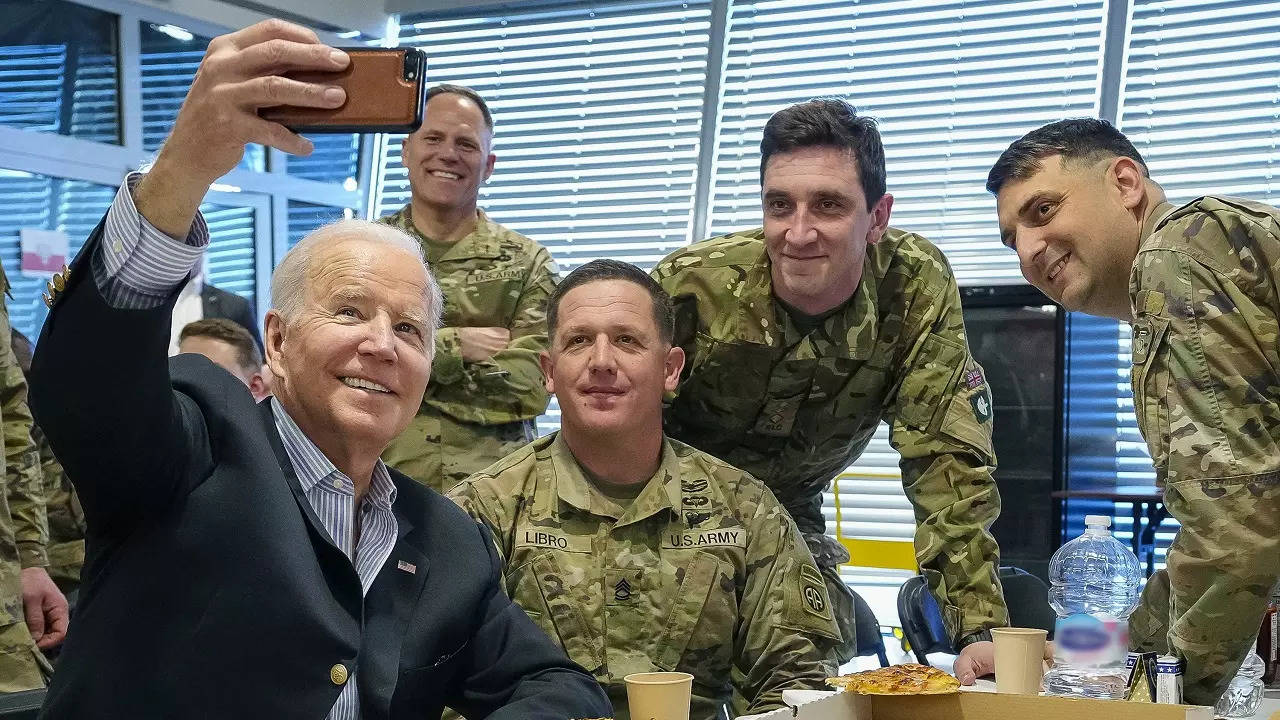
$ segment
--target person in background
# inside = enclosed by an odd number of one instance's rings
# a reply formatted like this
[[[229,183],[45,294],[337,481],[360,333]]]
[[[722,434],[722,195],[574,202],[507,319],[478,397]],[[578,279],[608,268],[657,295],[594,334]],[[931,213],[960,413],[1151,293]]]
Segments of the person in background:
[[[48,524],[38,455],[32,440],[32,418],[27,403],[27,383],[14,351],[7,308],[0,302],[0,416],[5,466],[0,495],[0,693],[42,688],[51,668],[39,650],[56,648],[65,638],[69,619],[68,601],[48,574]],[[4,270],[0,266],[0,293],[7,295],[9,286]]]
[[[973,682],[975,653],[989,647],[990,629],[1007,625],[1008,616],[998,575],[999,549],[989,530],[1001,507],[993,470],[991,395],[984,373],[969,353],[956,281],[942,252],[922,236],[888,226],[894,197],[886,192],[884,149],[875,122],[840,99],[819,99],[784,108],[767,121],[761,142],[762,228],[734,233],[677,250],[659,263],[652,273],[676,304],[676,344],[686,352],[686,369],[664,414],[667,434],[722,459],[764,481],[793,516],[823,572],[843,634],[842,663],[856,654],[854,597],[836,569],[850,558],[847,550],[828,535],[822,493],[864,451],[882,421],[890,424],[890,442],[899,454],[903,488],[915,511],[915,558],[941,610],[948,634],[960,654],[954,669],[962,682]]]
[[[207,318],[224,318],[237,324],[249,333],[260,355],[263,349],[260,331],[253,308],[246,298],[205,283],[205,273],[197,267],[187,284],[183,286],[174,309],[173,324],[169,353],[173,355],[180,353],[178,333],[190,323]]]
[[[674,388],[683,365],[683,350],[672,346],[673,319],[669,298],[641,268],[615,260],[594,260],[570,273],[548,301],[551,348],[540,357],[547,387],[561,403],[561,429],[530,444],[457,486],[450,496],[493,533],[507,569],[504,580],[506,592],[608,690],[617,719],[629,716],[624,679],[629,673],[674,670],[694,675],[691,719],[713,720],[731,703],[731,717],[781,708],[783,689],[821,690],[836,670],[834,649],[840,638],[823,580],[792,520],[763,483],[715,458],[662,434],[663,393]]]
[[[1167,580],[1150,585],[1134,618],[1132,637],[1148,647],[1161,628],[1167,628],[1167,649],[1185,660],[1184,699],[1193,704],[1214,705],[1238,669],[1257,633],[1271,592],[1280,576],[1280,311],[1280,210],[1267,204],[1212,194],[1178,205],[1169,202],[1134,145],[1109,122],[1088,118],[1058,121],[1029,132],[1006,148],[988,174],[987,189],[995,195],[1002,242],[1017,253],[1024,278],[1067,309],[1131,323],[1133,405],[1168,511],[1182,525],[1167,554]]]
[[[436,336],[431,382],[411,426],[391,444],[383,458],[388,464],[443,493],[472,473],[513,452],[536,436],[535,419],[546,410],[548,399],[538,367],[538,353],[546,348],[545,303],[556,282],[556,267],[545,247],[493,221],[477,207],[479,188],[492,174],[496,158],[492,151],[494,121],[487,104],[474,90],[456,85],[439,85],[428,90],[423,125],[404,140],[402,154],[412,193],[411,201],[399,211],[380,220],[416,236],[445,295],[443,327]]]
[[[68,599],[69,606],[74,606],[84,560],[85,519],[83,509],[74,488],[38,425],[32,424],[32,439],[38,452],[48,524],[47,569],[51,578]],[[32,349],[29,338],[13,328],[11,334],[15,357],[25,376],[29,376],[32,358]]]
[[[273,397],[256,404],[237,379],[198,354],[167,355],[174,302],[209,243],[208,228],[198,209],[211,184],[238,164],[249,142],[305,155],[311,142],[257,115],[260,108],[280,104],[333,108],[346,101],[342,88],[292,79],[284,74],[342,70],[350,58],[300,26],[273,19],[212,40],[155,164],[145,175],[130,174],[68,271],[58,274],[32,368],[32,408],[79,494],[88,524],[80,610],[46,697],[43,716],[54,718],[437,718],[446,703],[471,717],[559,720],[608,713],[607,697],[501,592],[500,567],[491,536],[454,504],[382,463],[378,456],[413,417],[428,382],[442,299],[415,239],[394,228],[365,221],[345,220],[308,235],[286,254],[272,275],[271,310],[265,319],[266,354],[275,382]]]
[[[270,388],[263,374],[263,359],[253,338],[241,325],[224,318],[207,318],[185,325],[179,335],[179,351],[183,353],[194,353],[204,355],[245,383],[256,402],[270,395]]]

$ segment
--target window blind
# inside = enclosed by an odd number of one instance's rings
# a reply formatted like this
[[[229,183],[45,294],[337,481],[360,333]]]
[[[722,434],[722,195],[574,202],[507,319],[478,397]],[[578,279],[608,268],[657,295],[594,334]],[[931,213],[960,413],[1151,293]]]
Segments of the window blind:
[[[401,45],[420,46],[427,54],[429,84],[450,83],[474,87],[490,106],[496,123],[494,149],[498,158],[492,178],[482,190],[480,204],[493,219],[547,246],[565,272],[592,259],[609,256],[648,267],[689,240],[710,20],[708,1],[641,2],[536,4],[529,9],[404,17],[400,31]],[[409,200],[409,187],[400,156],[401,136],[391,136],[381,152],[374,207],[378,216],[396,211]]]

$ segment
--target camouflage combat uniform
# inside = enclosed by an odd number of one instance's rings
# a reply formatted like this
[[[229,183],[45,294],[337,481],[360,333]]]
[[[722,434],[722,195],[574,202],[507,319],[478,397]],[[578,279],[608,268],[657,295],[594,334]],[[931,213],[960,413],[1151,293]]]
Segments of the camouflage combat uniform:
[[[47,667],[33,641],[24,619],[21,583],[21,568],[47,566],[45,551],[47,528],[39,464],[31,439],[32,418],[26,402],[27,386],[13,351],[7,308],[0,307],[0,393],[0,422],[3,426],[4,455],[6,470],[4,474],[5,492],[0,495],[0,692],[11,692],[44,687],[42,668]],[[7,293],[9,284],[0,268],[0,297]]]
[[[49,529],[48,558],[48,571],[51,577],[64,593],[72,593],[79,587],[81,570],[84,563],[84,540],[86,528],[84,513],[77,494],[40,429],[37,425],[33,430],[33,440],[38,448],[43,479]]]
[[[537,354],[547,347],[545,304],[557,281],[554,263],[547,251],[533,241],[494,222],[480,211],[476,229],[447,250],[431,267],[444,295],[443,328],[437,333],[431,378],[420,409],[406,431],[394,440],[383,455],[383,461],[441,493],[535,438],[535,418],[545,411],[549,397],[544,386]],[[475,363],[463,361],[457,327],[504,327],[512,333],[509,346],[486,361]],[[427,241],[412,223],[409,206],[380,220],[418,237],[427,251]]]
[[[1206,196],[1176,209],[1166,203],[1154,210],[1145,230],[1129,282],[1134,314],[1132,333],[1132,384],[1135,413],[1165,493],[1166,507],[1182,526],[1168,554],[1169,608],[1169,648],[1187,661],[1183,695],[1188,702],[1213,705],[1237,670],[1256,634],[1270,592],[1280,573],[1280,210],[1257,202]]]
[[[846,641],[841,657],[851,656],[855,640],[852,597],[834,567],[849,558],[844,548],[828,536],[821,508],[823,491],[867,446],[882,419],[891,423],[891,442],[900,454],[904,489],[916,512],[916,558],[955,642],[977,631],[1008,624],[998,573],[998,547],[988,529],[999,513],[999,493],[991,475],[995,460],[991,442],[991,396],[981,369],[968,352],[957,285],[943,255],[923,237],[890,228],[878,243],[868,246],[863,276],[852,299],[806,336],[772,296],[769,260],[761,229],[715,238],[675,252],[659,263],[652,274],[671,296],[676,308],[676,341],[688,357],[681,384],[664,413],[666,433],[761,478],[795,518],[827,580]]]
[[[833,650],[839,636],[822,580],[793,523],[763,483],[678,441],[665,440],[660,469],[625,510],[592,485],[558,433],[539,439],[454,489],[450,496],[490,529],[505,561],[507,592],[575,661],[592,672],[611,697],[618,720],[628,718],[624,676],[634,672],[681,671],[694,675],[691,719],[710,720],[724,703],[733,703],[731,717],[780,707],[782,689],[825,689],[824,679],[836,669]]]

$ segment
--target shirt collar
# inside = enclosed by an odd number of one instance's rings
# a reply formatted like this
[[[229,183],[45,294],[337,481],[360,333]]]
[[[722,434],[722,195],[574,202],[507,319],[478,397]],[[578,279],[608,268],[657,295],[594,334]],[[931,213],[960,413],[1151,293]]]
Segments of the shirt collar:
[[[308,493],[323,480],[336,475],[350,482],[350,478],[340,471],[305,434],[280,403],[274,395],[270,400],[274,420],[283,445],[304,493]],[[397,495],[397,491],[385,464],[379,459],[374,466],[370,486],[365,498],[381,509],[390,509]]]

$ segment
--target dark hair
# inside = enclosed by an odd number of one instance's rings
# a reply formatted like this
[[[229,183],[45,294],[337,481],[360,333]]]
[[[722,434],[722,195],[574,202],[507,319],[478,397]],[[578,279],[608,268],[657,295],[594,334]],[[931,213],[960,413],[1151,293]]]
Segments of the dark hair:
[[[547,302],[547,317],[548,335],[554,339],[558,318],[558,306],[563,297],[574,288],[593,282],[609,280],[621,280],[631,282],[643,288],[652,298],[653,316],[661,341],[670,344],[674,339],[674,312],[669,295],[653,278],[633,264],[611,259],[597,259],[580,266],[563,279],[552,293]]]
[[[20,367],[25,375],[29,374],[31,367],[33,352],[32,346],[30,340],[22,333],[15,328],[11,328],[11,343],[13,351]]]
[[[1061,155],[1064,160],[1073,161],[1077,160],[1094,161],[1120,156],[1133,159],[1142,170],[1144,177],[1150,177],[1147,165],[1132,143],[1108,121],[1094,118],[1076,118],[1050,123],[1028,133],[1011,144],[1001,155],[989,172],[985,188],[996,195],[1008,180],[1022,180],[1041,170],[1043,158],[1053,155]]]
[[[180,331],[179,344],[191,337],[204,337],[224,342],[235,348],[238,364],[248,373],[260,371],[263,361],[261,354],[251,334],[242,326],[226,318],[205,318],[188,324]]]
[[[771,157],[776,153],[784,153],[811,147],[829,147],[845,151],[854,158],[868,210],[886,194],[886,175],[884,150],[875,119],[857,115],[855,107],[840,98],[818,98],[786,108],[772,115],[764,127],[761,143],[760,179],[763,185],[765,169]]]
[[[431,98],[441,94],[451,94],[463,97],[471,101],[477,105],[488,129],[491,133],[494,128],[494,122],[490,111],[484,99],[474,90],[465,86],[450,84],[439,84],[427,90],[425,102],[429,102]]]

